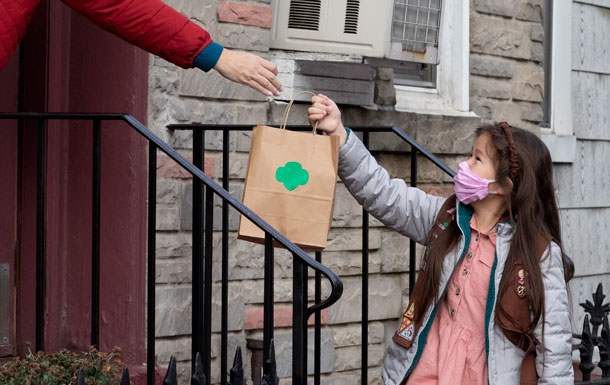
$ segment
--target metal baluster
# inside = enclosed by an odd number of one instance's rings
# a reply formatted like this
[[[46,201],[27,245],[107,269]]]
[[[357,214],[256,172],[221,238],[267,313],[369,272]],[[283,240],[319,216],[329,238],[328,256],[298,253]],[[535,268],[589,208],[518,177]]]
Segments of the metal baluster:
[[[92,180],[92,255],[91,310],[91,345],[96,346],[99,350],[99,326],[100,304],[100,206],[101,174],[101,120],[94,118],[93,123]]]
[[[38,125],[37,162],[37,187],[36,232],[36,334],[36,351],[44,350],[44,316],[46,289],[46,268],[45,264],[46,244],[45,202],[46,192],[46,151],[47,147],[46,142],[45,121],[41,119],[37,121]]]
[[[362,321],[361,334],[361,383],[366,385],[368,374],[368,289],[369,283],[368,274],[369,252],[369,231],[368,214],[363,207],[362,214],[362,310],[361,317]],[[368,150],[369,146],[369,131],[363,131],[363,144]]]
[[[204,299],[203,286],[204,273],[203,254],[203,234],[204,228],[203,219],[203,183],[193,178],[193,204],[192,249],[192,268],[193,272],[192,293],[193,300],[192,305],[192,371],[194,373],[197,353],[203,352],[204,309],[203,308]],[[193,133],[193,162],[195,166],[203,170],[204,161],[203,146],[203,142],[204,138],[203,131],[195,129]]]
[[[222,285],[221,302],[222,300],[221,311],[221,385],[226,385],[227,361],[228,310],[228,255],[229,207],[227,200],[223,200],[222,205],[222,260],[221,265]],[[229,130],[223,130],[223,156],[222,160],[223,168],[223,188],[228,191],[229,187]],[[240,362],[241,360],[241,350],[240,352]]]
[[[148,183],[148,226],[147,252],[148,256],[147,265],[147,385],[154,385],[155,381],[155,316],[156,295],[155,291],[156,269],[156,180],[157,158],[157,147],[149,141]]]
[[[204,316],[203,343],[202,356],[204,373],[206,378],[210,378],[211,368],[211,341],[212,319],[212,277],[213,255],[213,221],[214,199],[214,190],[209,186],[205,186],[205,227],[204,264]]]
[[[297,385],[305,385],[307,373],[307,333],[305,315],[307,304],[307,268],[304,262],[300,260],[297,256],[293,254],[293,328],[292,343],[293,347],[292,368],[292,384]]]
[[[265,362],[269,359],[270,344],[273,337],[274,311],[274,252],[271,234],[265,233],[264,273],[264,303],[263,348],[263,362]]]

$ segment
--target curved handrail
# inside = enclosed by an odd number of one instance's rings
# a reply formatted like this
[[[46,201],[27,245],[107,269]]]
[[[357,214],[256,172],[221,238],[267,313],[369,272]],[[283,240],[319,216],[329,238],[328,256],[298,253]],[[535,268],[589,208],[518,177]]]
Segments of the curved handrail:
[[[264,231],[272,236],[275,240],[308,266],[324,275],[331,282],[331,292],[325,300],[306,309],[305,313],[306,319],[319,310],[330,307],[341,297],[343,290],[343,284],[339,277],[328,268],[312,258],[266,222],[241,202],[236,199],[227,191],[209,177],[200,169],[195,166],[130,114],[97,114],[75,113],[0,113],[0,119],[38,119],[67,120],[122,120],[171,158],[194,177],[209,187],[235,209]]]

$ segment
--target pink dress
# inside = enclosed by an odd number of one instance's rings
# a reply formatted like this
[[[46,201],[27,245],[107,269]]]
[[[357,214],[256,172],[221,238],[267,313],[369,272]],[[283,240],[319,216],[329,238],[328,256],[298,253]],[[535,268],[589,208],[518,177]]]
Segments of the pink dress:
[[[434,384],[477,385],[487,384],[487,371],[485,347],[485,309],[492,265],[494,260],[496,237],[495,230],[487,234],[478,232],[474,216],[470,223],[472,234],[469,250],[450,280],[446,295],[429,332],[426,345],[419,361],[407,381],[407,385],[430,385]]]

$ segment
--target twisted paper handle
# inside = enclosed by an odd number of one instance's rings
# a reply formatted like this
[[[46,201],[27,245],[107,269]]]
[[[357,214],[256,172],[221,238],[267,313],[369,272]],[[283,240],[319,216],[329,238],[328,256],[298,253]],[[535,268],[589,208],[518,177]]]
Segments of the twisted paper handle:
[[[302,91],[293,96],[286,108],[284,115],[283,123],[284,124],[280,125],[280,129],[285,129],[287,122],[290,110],[293,104],[293,103],[297,97],[303,94],[311,94],[312,96],[316,96],[315,92],[309,91]],[[316,121],[313,128],[313,133],[315,136],[317,128],[318,125],[318,121]]]

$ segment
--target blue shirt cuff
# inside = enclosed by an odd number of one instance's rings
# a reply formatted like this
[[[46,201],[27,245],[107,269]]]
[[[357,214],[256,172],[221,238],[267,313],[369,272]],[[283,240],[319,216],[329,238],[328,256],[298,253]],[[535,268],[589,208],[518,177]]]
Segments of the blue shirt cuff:
[[[345,126],[344,127],[347,133],[345,142],[347,142],[348,139],[351,132],[351,129],[349,127]]]
[[[207,47],[200,52],[198,56],[194,59],[193,66],[198,68],[206,72],[212,69],[216,64],[219,59],[224,47],[212,41]]]

